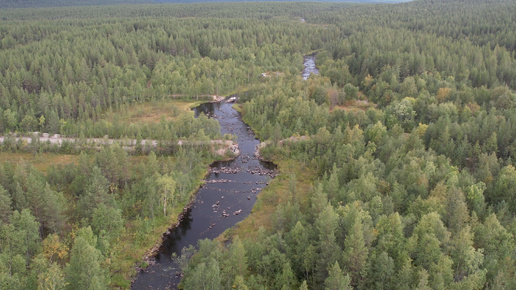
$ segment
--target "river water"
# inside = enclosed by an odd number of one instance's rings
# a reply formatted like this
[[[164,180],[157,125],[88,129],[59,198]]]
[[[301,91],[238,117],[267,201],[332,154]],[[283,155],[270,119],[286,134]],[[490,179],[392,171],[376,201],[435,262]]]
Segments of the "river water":
[[[236,159],[226,162],[219,162],[212,164],[209,175],[206,179],[206,183],[199,189],[192,207],[188,210],[179,226],[171,231],[165,238],[155,259],[155,263],[139,273],[132,285],[132,289],[175,289],[180,280],[178,265],[171,260],[172,253],[180,254],[182,248],[192,245],[196,246],[199,239],[213,239],[249,215],[256,200],[256,196],[274,175],[274,168],[272,164],[260,161],[254,156],[255,149],[259,142],[248,126],[243,122],[239,113],[234,110],[231,103],[222,102],[220,103],[206,103],[194,109],[197,117],[201,112],[218,120],[221,126],[221,134],[229,133],[237,136],[240,154]]]
[[[302,76],[304,80],[307,80],[311,73],[318,75],[319,73],[319,71],[315,64],[315,55],[308,55],[304,57],[304,61],[303,66],[304,64],[304,69],[302,73]]]

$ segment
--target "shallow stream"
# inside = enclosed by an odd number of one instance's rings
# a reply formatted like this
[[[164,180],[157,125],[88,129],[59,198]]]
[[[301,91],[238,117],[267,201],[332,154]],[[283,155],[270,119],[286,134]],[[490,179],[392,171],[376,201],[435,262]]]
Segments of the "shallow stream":
[[[192,207],[187,211],[178,227],[171,230],[170,234],[166,236],[155,258],[155,263],[139,273],[131,289],[175,289],[180,281],[180,270],[175,262],[171,258],[172,253],[180,254],[182,248],[192,245],[196,246],[199,239],[213,239],[249,215],[259,193],[274,176],[274,168],[272,164],[260,161],[254,156],[256,147],[259,143],[252,131],[242,120],[240,114],[233,109],[232,103],[222,102],[218,103],[206,103],[194,109],[197,117],[201,112],[219,121],[222,134],[230,133],[238,137],[240,155],[232,161],[213,163],[204,186],[199,189]]]

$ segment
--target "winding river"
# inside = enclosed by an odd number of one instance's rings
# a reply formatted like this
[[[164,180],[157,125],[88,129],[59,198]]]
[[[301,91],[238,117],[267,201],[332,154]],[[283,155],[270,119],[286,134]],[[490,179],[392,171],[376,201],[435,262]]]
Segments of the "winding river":
[[[222,102],[218,103],[206,103],[194,109],[197,117],[201,112],[218,120],[221,126],[221,134],[230,133],[238,137],[240,154],[235,160],[224,162],[217,162],[212,165],[205,184],[199,189],[192,207],[187,211],[178,227],[172,230],[170,234],[166,236],[155,258],[155,263],[139,273],[132,285],[132,289],[175,289],[180,280],[178,265],[171,260],[172,253],[180,254],[182,248],[192,245],[196,246],[198,240],[207,238],[213,239],[249,215],[256,200],[256,196],[274,175],[273,165],[258,160],[254,155],[256,147],[259,143],[252,131],[242,120],[239,113],[234,110],[231,103]]]
[[[258,193],[267,185],[269,180],[275,176],[274,164],[259,161],[254,155],[256,148],[260,143],[247,125],[243,122],[239,113],[234,110],[231,103],[224,102],[202,104],[194,109],[196,118],[201,112],[208,116],[217,119],[221,126],[221,134],[229,133],[237,136],[239,145],[240,155],[233,160],[225,162],[217,162],[212,165],[204,186],[199,189],[192,207],[188,209],[178,227],[175,228],[165,237],[153,264],[139,273],[132,285],[132,289],[175,289],[180,281],[180,270],[177,264],[171,259],[172,253],[180,254],[182,249],[191,245],[197,246],[197,241],[205,238],[213,239],[249,215],[254,204]],[[304,56],[304,69],[301,76],[306,80],[311,73],[320,74],[315,65],[315,55]]]

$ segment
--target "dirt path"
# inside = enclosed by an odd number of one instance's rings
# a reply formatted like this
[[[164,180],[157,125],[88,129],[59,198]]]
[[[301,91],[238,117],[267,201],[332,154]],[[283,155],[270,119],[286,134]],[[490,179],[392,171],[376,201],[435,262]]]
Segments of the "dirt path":
[[[3,143],[7,138],[16,142],[22,141],[31,144],[33,140],[37,140],[41,143],[48,143],[60,146],[64,143],[76,143],[80,145],[99,146],[108,145],[116,143],[120,145],[123,148],[129,150],[136,146],[138,141],[135,139],[115,139],[104,137],[106,138],[85,138],[85,139],[69,137],[63,137],[59,134],[51,135],[47,133],[38,133],[36,132],[28,136],[18,136],[14,135],[6,137],[7,136],[0,136],[0,143]],[[225,155],[230,149],[233,154],[239,155],[238,144],[230,140],[219,140],[199,141],[179,140],[175,145],[182,146],[196,146],[211,145],[218,148],[213,148],[216,154],[221,155]],[[155,148],[160,144],[160,140],[142,140],[139,146],[149,146]],[[163,144],[167,144],[167,141],[163,140]]]

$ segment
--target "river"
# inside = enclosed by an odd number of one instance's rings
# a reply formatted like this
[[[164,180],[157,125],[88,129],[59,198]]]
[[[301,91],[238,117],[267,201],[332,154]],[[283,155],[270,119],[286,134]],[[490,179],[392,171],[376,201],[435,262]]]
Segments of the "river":
[[[205,184],[199,189],[192,207],[187,211],[178,227],[172,230],[170,234],[166,236],[155,258],[155,263],[140,272],[132,285],[132,289],[175,289],[180,280],[178,265],[171,260],[172,253],[180,254],[182,248],[192,245],[196,246],[199,239],[213,239],[249,215],[256,200],[257,195],[274,175],[274,168],[272,164],[260,161],[254,156],[255,149],[259,142],[248,126],[243,122],[239,113],[234,110],[231,103],[221,102],[219,103],[206,103],[194,109],[197,117],[201,112],[218,120],[221,126],[221,134],[229,133],[237,136],[240,151],[240,155],[234,160],[225,162],[217,162],[212,165]]]
[[[318,75],[319,73],[319,71],[315,64],[315,54],[311,55],[304,56],[304,61],[303,66],[304,64],[304,69],[302,72],[302,76],[304,80],[307,80],[311,73]]]

